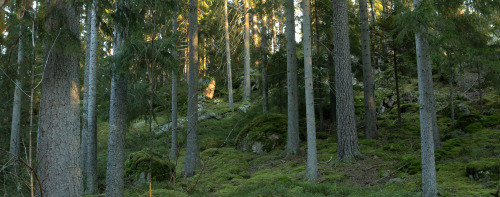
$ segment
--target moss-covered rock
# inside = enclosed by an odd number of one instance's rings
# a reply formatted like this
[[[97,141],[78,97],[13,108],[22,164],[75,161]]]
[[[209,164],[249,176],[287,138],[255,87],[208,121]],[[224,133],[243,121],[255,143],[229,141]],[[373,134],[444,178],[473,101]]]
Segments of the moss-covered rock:
[[[170,177],[172,172],[175,168],[174,164],[171,163],[167,160],[162,159],[157,156],[152,156],[148,153],[144,151],[139,151],[131,153],[125,162],[125,178],[129,181],[137,180],[140,176],[141,173],[147,174],[149,170],[150,160],[151,162],[151,172],[153,180],[161,181],[166,180]]]
[[[270,152],[274,147],[278,146],[282,146],[286,143],[287,125],[287,116],[282,114],[267,113],[262,115],[258,116],[247,125],[238,135],[236,139],[236,145],[239,150],[246,151],[261,152],[255,149],[261,148],[262,152]]]
[[[476,122],[471,124],[470,124],[464,128],[464,131],[467,133],[473,133],[482,129],[483,129],[483,124],[482,126],[481,122]]]
[[[457,122],[457,128],[464,129],[465,129],[465,127],[471,124],[479,121],[480,120],[480,116],[476,114],[461,114],[458,119]]]
[[[488,178],[492,180],[499,180],[500,178],[500,158],[487,158],[489,159],[485,159],[468,163],[466,167],[466,175],[471,178],[473,178],[477,180],[484,178]]]
[[[401,113],[412,113],[419,112],[419,104],[415,103],[410,103],[406,104],[402,104],[401,107]]]
[[[493,127],[499,125],[500,125],[500,115],[494,115],[492,116],[485,116],[481,117],[481,124],[486,127]]]
[[[204,138],[206,139],[201,139],[199,144],[200,144],[199,146],[202,151],[211,148],[215,148],[223,146],[224,140],[212,138]]]

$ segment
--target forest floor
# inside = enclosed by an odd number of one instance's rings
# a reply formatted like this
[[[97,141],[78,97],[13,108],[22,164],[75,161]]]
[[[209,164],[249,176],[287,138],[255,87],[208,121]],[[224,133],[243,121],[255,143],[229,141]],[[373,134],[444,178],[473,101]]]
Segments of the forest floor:
[[[182,170],[185,157],[185,126],[179,133],[180,156],[175,161],[169,161],[170,132],[161,132],[160,128],[169,123],[167,112],[158,112],[152,127],[157,132],[149,132],[147,121],[138,120],[130,125],[127,135],[126,196],[149,196],[149,185],[146,177],[149,161],[149,153],[153,153],[152,186],[154,196],[421,196],[421,171],[419,117],[418,104],[408,103],[402,105],[402,125],[397,125],[397,110],[395,106],[378,116],[380,138],[376,140],[363,139],[363,120],[357,121],[359,137],[359,146],[364,158],[350,163],[340,163],[336,161],[336,130],[334,125],[326,124],[323,130],[318,130],[318,153],[319,177],[316,182],[308,182],[304,180],[306,165],[305,119],[300,119],[301,141],[300,154],[283,157],[284,148],[283,139],[287,139],[280,132],[286,131],[286,119],[273,119],[273,125],[266,122],[269,118],[261,117],[281,116],[278,108],[273,108],[269,114],[261,116],[261,106],[259,102],[251,103],[237,104],[234,110],[229,109],[226,102],[215,99],[202,99],[203,107],[202,114],[212,113],[216,115],[200,122],[198,128],[202,165],[194,177],[184,179]],[[436,150],[436,161],[438,192],[442,196],[489,196],[500,189],[500,95],[492,90],[484,94],[483,107],[487,112],[480,116],[477,110],[477,103],[457,99],[456,103],[465,103],[471,113],[463,113],[456,107],[456,127],[451,128],[450,107],[437,93],[438,109],[438,118],[442,144],[442,149]],[[237,142],[241,138],[240,131],[255,132],[263,132],[270,137],[269,131],[276,131],[279,139],[274,141],[271,148],[258,154],[253,151],[242,151]],[[103,122],[99,124],[98,151],[100,190],[104,191],[107,142],[107,123]],[[355,95],[356,112],[362,111],[362,94]],[[444,96],[449,89],[444,86],[435,88]],[[239,109],[251,104],[246,113]],[[174,174],[170,173],[169,167],[174,169]]]

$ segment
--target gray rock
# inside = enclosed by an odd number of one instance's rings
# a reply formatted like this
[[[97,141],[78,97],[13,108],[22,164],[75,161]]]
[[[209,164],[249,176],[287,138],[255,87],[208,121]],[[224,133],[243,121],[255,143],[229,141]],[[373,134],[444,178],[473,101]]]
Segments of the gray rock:
[[[250,104],[243,104],[245,105],[240,105],[242,106],[238,107],[238,111],[240,111],[244,113],[247,113],[249,108],[250,108]]]
[[[252,152],[256,153],[257,154],[262,154],[264,152],[263,149],[263,144],[260,142],[255,142],[252,146]]]
[[[215,119],[219,120],[222,118],[218,116],[216,116],[218,115],[213,112],[209,112],[204,114],[203,114],[198,117],[198,122],[201,122],[208,119]]]
[[[386,183],[391,184],[399,184],[397,185],[403,184],[403,180],[400,178],[393,178],[391,179]]]
[[[469,108],[468,107],[465,103],[459,103],[458,106],[459,111],[462,113],[469,114],[471,113]]]

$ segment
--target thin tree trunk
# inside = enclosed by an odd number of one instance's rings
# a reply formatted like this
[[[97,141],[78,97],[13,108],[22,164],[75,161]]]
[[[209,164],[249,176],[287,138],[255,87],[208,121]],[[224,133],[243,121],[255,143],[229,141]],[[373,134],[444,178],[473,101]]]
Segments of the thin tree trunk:
[[[312,62],[312,54],[311,31],[311,11],[310,0],[303,0],[303,31],[304,35],[303,39],[304,43],[304,68],[305,86],[306,106],[307,128],[307,165],[305,178],[309,181],[313,181],[317,180],[318,174],[317,150],[316,143],[316,124],[315,120],[314,99],[313,77]]]
[[[272,2],[273,6],[272,13],[271,27],[270,27],[272,31],[273,40],[272,45],[273,43],[272,47],[273,51],[272,52],[273,54],[277,52],[277,45],[278,47],[277,38],[276,19],[275,15],[274,2],[275,4],[274,0]]]
[[[297,72],[295,30],[294,5],[294,0],[286,0],[284,5],[286,14],[286,29],[287,51],[287,76],[288,98],[288,125],[287,142],[285,152],[285,154],[292,154],[294,155],[299,153],[299,145],[298,116],[298,97],[297,76]]]
[[[362,156],[359,148],[356,127],[354,109],[354,103],[352,81],[352,77],[350,57],[349,29],[348,24],[348,13],[347,0],[333,0],[334,38],[334,53],[335,75],[337,111],[337,123],[338,142],[337,147],[337,156],[338,160],[348,162],[356,159]]]
[[[454,78],[453,71],[453,65],[451,62],[449,65],[449,78],[450,96],[450,102],[451,118],[452,122],[451,127],[454,128],[455,126],[455,120],[454,105],[453,82]]]
[[[262,108],[264,113],[268,111],[268,94],[267,73],[267,60],[268,46],[267,25],[267,18],[265,8],[263,9],[262,20],[262,30],[261,34],[262,40],[261,44],[262,60]],[[261,1],[265,4],[265,0]]]
[[[243,100],[246,101],[250,100],[251,89],[250,70],[250,42],[249,11],[249,0],[245,0],[244,3],[245,20],[244,29],[244,79],[243,96]]]
[[[85,54],[84,77],[84,86],[83,97],[82,116],[81,120],[82,124],[81,139],[81,159],[82,163],[81,165],[83,173],[84,189],[86,188],[87,171],[88,139],[88,106],[89,84],[89,71],[90,59],[91,27],[91,10],[88,6],[86,14],[86,45]]]
[[[479,99],[480,113],[481,117],[483,114],[483,107],[482,94],[481,77],[480,70],[481,72],[480,64],[477,62],[476,61],[477,73],[478,88],[479,94]]]
[[[171,142],[170,159],[175,159],[178,155],[178,139],[177,122],[178,116],[177,118],[178,112],[178,104],[177,85],[178,81],[177,76],[176,69],[172,69],[172,125],[172,137]],[[172,35],[177,36],[178,12],[177,14],[178,8],[177,0],[174,1],[174,6],[172,18]],[[177,43],[174,42],[173,46],[173,50],[172,54],[175,60],[174,62],[178,62],[178,54]]]
[[[31,66],[31,74],[30,95],[30,109],[29,130],[29,143],[28,160],[28,164],[33,167],[32,160],[32,153],[33,148],[32,144],[33,140],[32,136],[33,130],[33,112],[34,100],[35,78],[35,72],[36,54],[36,50],[32,50],[32,54],[33,60]],[[36,34],[36,30],[35,25],[36,17],[38,10],[39,9],[35,8],[34,15],[32,23],[32,49],[36,49],[36,44],[35,40]],[[30,192],[30,196],[33,197],[35,196],[34,178],[34,174],[33,171],[29,171],[29,175],[30,179],[29,182]],[[80,164],[83,163],[82,161]],[[82,183],[83,185],[83,180]]]
[[[421,26],[420,31],[415,33],[416,47],[417,60],[419,88],[420,117],[421,139],[422,175],[422,196],[437,196],[436,172],[434,154],[434,135],[433,137],[434,130],[437,130],[434,123],[435,111],[432,73],[429,54],[428,53],[428,43],[425,37],[427,31],[427,27]],[[414,8],[418,9],[422,0],[414,0]]]
[[[402,126],[402,122],[400,100],[399,82],[398,72],[397,61],[396,47],[394,45],[393,54],[394,67],[395,81],[396,88],[397,102],[396,100],[397,104],[398,120],[398,125],[401,126]]]
[[[227,71],[228,89],[228,93],[229,107],[232,109],[234,107],[233,100],[233,93],[232,80],[231,61],[230,41],[229,36],[229,31],[227,5],[227,0],[224,0],[224,13],[225,33],[225,41],[226,51]]]
[[[335,67],[333,61],[333,54],[328,54],[328,65],[330,65],[334,68],[330,68],[329,73],[329,83],[330,103],[330,119],[332,124],[337,124],[337,108],[336,103],[337,97],[336,99],[335,84],[335,71],[334,73]]]
[[[19,156],[20,148],[20,137],[21,115],[21,99],[22,93],[21,86],[21,82],[20,80],[21,76],[20,74],[22,65],[24,60],[23,37],[23,30],[22,25],[19,25],[20,29],[18,43],[18,47],[17,72],[17,76],[15,82],[14,98],[12,116],[11,128],[10,145],[9,150],[12,161],[17,161],[17,157]],[[17,162],[14,162],[14,172],[16,176],[18,175]],[[18,187],[20,189],[19,184]]]
[[[97,193],[98,188],[97,169],[97,128],[96,111],[97,79],[97,61],[98,35],[97,12],[98,0],[93,0],[91,8],[91,20],[90,24],[91,26],[89,51],[88,94],[88,114],[87,147],[88,151],[87,152],[86,170],[87,178],[87,187],[85,193],[89,194],[93,194]]]
[[[198,101],[197,95],[198,95],[198,48],[198,25],[197,21],[198,11],[198,0],[189,0],[189,27],[188,31],[189,35],[189,80],[188,87],[189,85],[188,96],[188,117],[187,140],[186,155],[184,167],[184,177],[189,177],[194,176],[195,172],[193,171],[201,165],[199,148],[198,139],[198,133],[197,126],[198,115],[197,111]]]
[[[366,0],[359,0],[360,12],[361,39],[362,43],[362,60],[363,64],[364,96],[365,123],[365,138],[370,139],[374,139],[378,138],[377,121],[376,115],[375,98],[374,90],[375,86],[373,68],[372,69],[371,59],[370,36],[368,19],[368,15],[367,4]]]
[[[323,104],[323,95],[321,70],[319,75],[318,73],[319,80],[318,78],[318,88],[317,86],[318,92],[318,107],[320,123],[319,124],[319,130],[322,131],[324,130],[324,123]],[[316,53],[319,58],[320,54],[320,39],[319,24],[317,0],[315,0],[314,6],[315,10],[315,18],[316,38]]]
[[[128,81],[127,79],[128,67],[127,63],[121,62],[115,62],[112,66],[111,93],[110,102],[109,134],[108,151],[108,156],[106,176],[106,196],[124,196],[124,172],[125,150],[125,139],[127,128],[127,91]],[[122,54],[122,52],[126,39],[127,41],[128,23],[115,23],[114,28],[114,41],[113,46],[114,56],[118,59]],[[115,4],[116,13],[126,19],[129,17],[126,11],[128,6],[126,1],[117,1]]]
[[[47,0],[46,13],[60,13],[57,15],[48,15],[45,21],[46,30],[53,35],[58,35],[62,31],[76,39],[71,41],[54,38],[46,41],[44,49],[45,53],[44,57],[46,62],[42,85],[42,91],[40,99],[40,116],[39,130],[37,144],[37,173],[42,183],[38,191],[38,196],[77,196],[83,196],[83,188],[79,141],[80,135],[79,96],[78,55],[66,46],[78,46],[79,28],[79,18],[78,9],[75,3],[71,3],[64,1],[55,2]]]

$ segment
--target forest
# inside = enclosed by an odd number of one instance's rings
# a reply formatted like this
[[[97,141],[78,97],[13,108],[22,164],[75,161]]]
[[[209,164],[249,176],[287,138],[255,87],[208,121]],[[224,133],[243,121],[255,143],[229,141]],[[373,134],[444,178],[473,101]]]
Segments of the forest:
[[[500,1],[496,0],[0,0],[0,92],[0,170],[0,195],[41,197],[78,196],[293,196],[499,196],[500,188]]]

